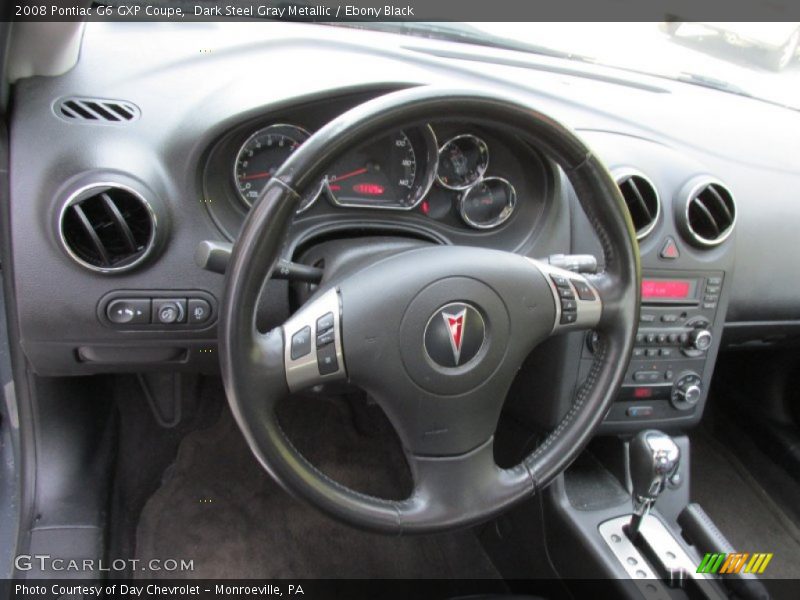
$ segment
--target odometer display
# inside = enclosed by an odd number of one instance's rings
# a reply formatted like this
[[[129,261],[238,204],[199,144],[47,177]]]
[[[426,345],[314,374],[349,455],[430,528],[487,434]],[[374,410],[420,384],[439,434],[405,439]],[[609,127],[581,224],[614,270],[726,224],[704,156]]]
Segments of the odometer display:
[[[334,203],[344,206],[363,206],[402,208],[410,207],[415,203],[414,192],[417,175],[417,156],[413,145],[408,135],[402,130],[359,148],[338,161],[331,169],[325,180],[326,189]]]
[[[242,199],[249,207],[255,202],[271,177],[289,157],[309,136],[308,132],[294,125],[272,125],[256,132],[244,142],[237,155],[234,171],[235,184]],[[301,206],[301,210],[306,207]]]

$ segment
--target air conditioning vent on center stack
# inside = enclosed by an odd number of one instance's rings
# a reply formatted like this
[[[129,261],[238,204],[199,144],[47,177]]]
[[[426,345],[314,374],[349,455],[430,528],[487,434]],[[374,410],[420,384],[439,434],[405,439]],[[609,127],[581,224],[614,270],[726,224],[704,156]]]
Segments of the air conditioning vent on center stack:
[[[151,207],[143,197],[129,188],[114,184],[90,186],[72,195],[63,209],[59,226],[62,241],[70,256],[83,266],[105,273],[126,271],[141,263],[153,249],[156,232],[156,219]]]
[[[699,185],[695,186],[688,196],[684,217],[690,240],[693,244],[705,247],[716,246],[724,241],[732,232],[736,218],[736,206],[731,192],[720,183],[707,181]]]
[[[637,239],[641,240],[651,232],[657,223],[660,212],[660,200],[654,184],[642,174],[631,171],[623,171],[616,174],[616,181],[624,199],[635,228]]]

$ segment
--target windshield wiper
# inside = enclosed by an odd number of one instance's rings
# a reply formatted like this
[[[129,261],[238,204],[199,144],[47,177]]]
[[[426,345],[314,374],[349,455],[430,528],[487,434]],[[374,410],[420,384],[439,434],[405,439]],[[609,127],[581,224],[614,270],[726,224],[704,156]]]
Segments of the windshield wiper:
[[[328,25],[402,34],[446,41],[451,41],[501,49],[542,55],[555,58],[585,61],[591,61],[585,56],[557,50],[544,46],[508,39],[488,33],[466,24],[455,26],[445,23],[409,22],[375,22],[371,23],[353,22],[329,22]]]
[[[683,82],[709,88],[723,91],[747,97],[753,96],[739,87],[726,81],[708,76],[689,72],[681,72],[676,79]]]

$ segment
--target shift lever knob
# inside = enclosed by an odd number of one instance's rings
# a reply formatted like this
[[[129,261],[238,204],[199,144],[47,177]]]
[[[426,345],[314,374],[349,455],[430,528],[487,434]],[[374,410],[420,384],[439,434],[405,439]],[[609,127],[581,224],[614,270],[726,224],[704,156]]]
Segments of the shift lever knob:
[[[629,448],[629,463],[633,497],[634,513],[629,529],[629,534],[634,540],[644,517],[649,511],[664,488],[666,480],[675,474],[679,466],[680,458],[680,449],[671,437],[657,430],[644,430],[636,435],[630,443]]]

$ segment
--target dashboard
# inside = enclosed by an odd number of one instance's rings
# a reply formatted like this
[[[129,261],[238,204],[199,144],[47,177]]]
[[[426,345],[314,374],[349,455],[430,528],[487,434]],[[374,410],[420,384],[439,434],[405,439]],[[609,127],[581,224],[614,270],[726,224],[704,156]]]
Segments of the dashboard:
[[[325,217],[334,225],[344,219],[360,219],[367,223],[381,220],[394,226],[406,224],[415,227],[433,239],[486,240],[482,243],[515,249],[529,238],[551,197],[544,159],[538,150],[509,133],[474,124],[443,120],[393,131],[338,158],[319,182],[304,192],[295,220],[297,228]],[[380,93],[375,92],[310,103],[300,109],[270,112],[231,128],[212,144],[203,173],[204,190],[210,215],[226,238],[233,241],[249,208],[272,175],[315,130],[339,114]]]
[[[13,269],[23,350],[34,371],[46,376],[146,370],[218,371],[215,326],[225,278],[196,264],[195,255],[202,242],[233,243],[260,189],[313,133],[338,115],[371,98],[408,86],[431,85],[482,90],[517,99],[571,126],[603,160],[620,187],[637,231],[645,286],[637,345],[620,399],[607,418],[607,427],[616,430],[653,423],[691,424],[699,421],[718,351],[726,345],[766,344],[800,335],[800,278],[774,276],[794,271],[791,253],[800,221],[800,173],[795,158],[800,115],[788,109],[687,84],[550,58],[431,40],[305,24],[271,23],[209,31],[210,23],[147,29],[148,47],[132,62],[126,48],[139,47],[143,27],[134,23],[86,23],[78,64],[60,76],[23,79],[14,86],[10,136]],[[410,123],[337,157],[307,191],[285,240],[284,259],[301,260],[326,242],[363,238],[375,248],[389,238],[419,243],[491,247],[540,258],[582,254],[601,256],[600,243],[578,205],[570,182],[537,144],[480,123],[463,123],[444,115],[430,122]],[[559,369],[543,373],[548,356],[519,376],[524,389],[562,395],[567,403],[592,362],[592,336],[569,334],[546,353],[564,358]],[[281,323],[292,311],[293,284],[275,280],[266,284],[260,311],[266,323]],[[197,52],[213,32],[215,52]],[[341,64],[359,64],[359,69],[341,70]]]

